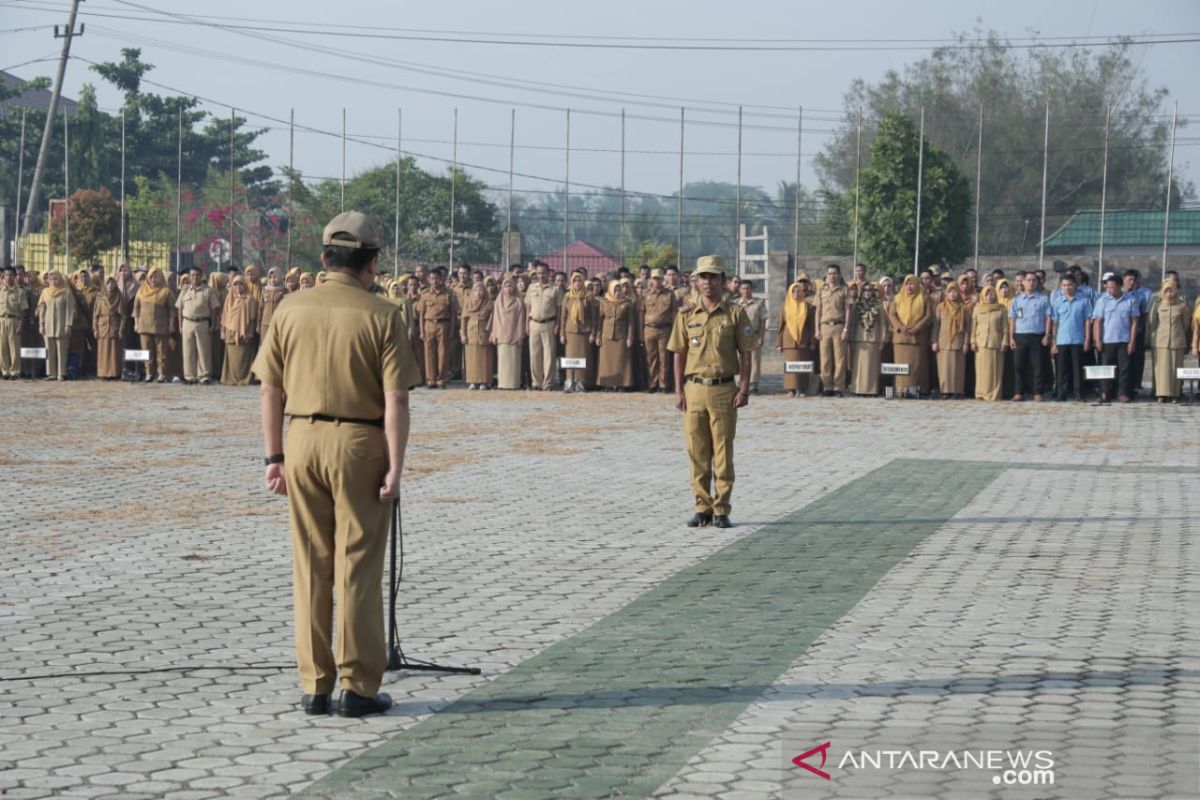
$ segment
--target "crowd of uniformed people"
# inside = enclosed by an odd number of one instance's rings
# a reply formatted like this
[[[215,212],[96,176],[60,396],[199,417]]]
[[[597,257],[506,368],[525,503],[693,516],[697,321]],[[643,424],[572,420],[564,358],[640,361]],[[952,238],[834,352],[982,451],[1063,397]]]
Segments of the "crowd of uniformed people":
[[[1136,269],[1104,276],[1102,287],[1090,287],[1087,272],[1075,266],[1048,279],[1043,271],[950,274],[934,267],[896,283],[890,276],[873,281],[861,263],[847,279],[833,263],[819,276],[798,275],[769,326],[767,304],[750,281],[727,277],[725,299],[743,308],[754,330],[750,391],[758,392],[769,327],[784,363],[783,388],[792,397],[812,394],[878,396],[890,388],[900,397],[1082,400],[1097,392],[1103,400],[1129,401],[1137,397],[1148,358],[1153,366],[1150,392],[1162,402],[1177,400],[1183,391],[1175,370],[1200,348],[1200,305],[1193,311],[1181,294],[1178,275],[1170,272],[1157,293],[1145,288]],[[668,341],[676,315],[696,302],[690,273],[644,266],[600,275],[555,271],[535,260],[498,274],[423,265],[396,277],[379,277],[372,289],[400,307],[426,387],[441,388],[460,380],[471,390],[672,391],[674,386]],[[17,267],[6,270],[0,285],[0,374],[5,378],[89,378],[236,385],[253,383],[252,359],[277,307],[289,295],[323,283],[326,274],[249,267],[207,274],[198,268],[181,274],[122,266],[111,276],[96,268],[41,275]],[[1113,365],[1116,379],[1093,384],[1083,379],[1087,365]],[[45,358],[19,358],[21,348],[45,348]],[[128,352],[138,352],[145,361],[125,361]]]

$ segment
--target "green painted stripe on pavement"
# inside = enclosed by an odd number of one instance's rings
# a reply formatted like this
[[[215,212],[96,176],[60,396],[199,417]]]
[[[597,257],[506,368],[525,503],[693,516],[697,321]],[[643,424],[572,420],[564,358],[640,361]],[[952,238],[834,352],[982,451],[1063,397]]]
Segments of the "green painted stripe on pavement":
[[[477,688],[391,740],[348,762],[306,790],[311,798],[460,797],[501,798],[647,797],[676,773],[691,756],[728,728],[827,628],[846,613],[920,542],[944,524],[1004,470],[1004,464],[943,461],[903,461],[890,463],[739,540],[659,584],[614,613]],[[914,491],[914,475],[920,475],[920,491]]]

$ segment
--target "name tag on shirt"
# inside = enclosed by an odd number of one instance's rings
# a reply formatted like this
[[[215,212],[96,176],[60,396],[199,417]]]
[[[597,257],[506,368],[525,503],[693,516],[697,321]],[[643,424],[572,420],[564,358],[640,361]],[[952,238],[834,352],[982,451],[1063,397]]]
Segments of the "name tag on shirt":
[[[1015,309],[1017,319],[1023,319],[1024,315],[1024,309],[1022,308]]]

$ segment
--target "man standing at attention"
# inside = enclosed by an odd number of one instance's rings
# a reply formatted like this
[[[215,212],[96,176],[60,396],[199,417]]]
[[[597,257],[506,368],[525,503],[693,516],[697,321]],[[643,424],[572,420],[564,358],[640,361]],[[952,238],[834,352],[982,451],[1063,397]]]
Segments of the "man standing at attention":
[[[189,384],[198,383],[206,385],[210,383],[211,371],[212,326],[215,318],[219,322],[221,310],[221,302],[214,292],[209,288],[199,267],[192,267],[189,273],[189,281],[179,294],[176,304],[179,314],[179,327],[182,337],[184,382]]]
[[[1014,392],[1013,401],[1022,401],[1025,390],[1032,389],[1035,401],[1042,402],[1045,379],[1043,375],[1045,349],[1049,344],[1048,327],[1051,313],[1049,296],[1039,290],[1037,274],[1030,272],[1025,275],[1022,293],[1014,298],[1009,313],[1011,323],[1009,344],[1014,354]]]
[[[691,468],[691,482],[695,503],[695,514],[687,524],[691,527],[730,527],[731,494],[735,477],[733,443],[736,431],[737,409],[748,405],[751,354],[755,343],[753,327],[740,308],[721,299],[723,290],[724,258],[714,255],[699,258],[693,275],[697,288],[696,304],[676,317],[668,348],[673,353],[677,409],[684,413],[684,431]]]
[[[751,394],[758,394],[761,369],[763,343],[765,339],[767,320],[767,311],[765,299],[754,297],[754,286],[751,280],[742,280],[738,285],[739,296],[737,302],[738,306],[743,310],[754,329],[755,343],[751,360],[750,388]]]
[[[558,321],[563,297],[562,291],[550,281],[549,266],[539,260],[536,264],[536,280],[527,288],[525,300],[528,317],[531,381],[532,388],[539,390],[553,389],[557,368]]]
[[[834,394],[843,395],[846,389],[848,337],[847,321],[850,308],[849,293],[843,281],[840,264],[828,264],[826,272],[826,280],[817,294],[815,322],[815,336],[819,342],[819,357],[823,392],[827,396]]]
[[[678,302],[674,293],[663,286],[663,270],[655,269],[650,274],[649,284],[638,302],[640,317],[640,328],[645,348],[646,366],[646,386],[651,393],[669,391],[672,372],[672,357],[667,349],[668,341],[678,308]]]
[[[430,288],[423,292],[416,306],[424,341],[425,380],[430,389],[444,389],[449,378],[450,365],[451,341],[457,328],[458,306],[454,294],[445,286],[446,270],[439,266],[432,271]]]
[[[3,269],[3,279],[0,283],[0,378],[7,380],[19,379],[21,370],[20,345],[26,314],[29,309],[28,293],[17,283],[17,273],[14,267],[9,266]]]
[[[375,279],[381,238],[374,221],[359,211],[341,213],[324,228],[322,262],[328,280],[310,291],[299,293],[276,309],[253,369],[261,381],[261,410],[266,459],[266,488],[288,498],[293,550],[293,584],[297,658],[303,693],[300,705],[306,714],[329,714],[333,689],[340,675],[342,693],[338,711],[344,718],[383,713],[391,706],[390,696],[378,692],[387,662],[381,584],[392,501],[397,498],[409,430],[408,390],[420,381],[398,307],[367,291]],[[337,587],[337,654],[333,652],[334,583]],[[290,417],[284,461],[283,415]]]

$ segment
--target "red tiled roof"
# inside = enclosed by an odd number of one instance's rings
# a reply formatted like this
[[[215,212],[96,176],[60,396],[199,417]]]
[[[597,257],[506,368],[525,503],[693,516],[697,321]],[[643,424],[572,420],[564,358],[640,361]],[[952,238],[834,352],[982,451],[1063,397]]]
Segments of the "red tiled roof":
[[[541,258],[541,260],[547,263],[551,270],[562,271],[581,269],[585,270],[589,276],[617,270],[621,267],[620,258],[586,241],[578,240],[567,246]]]

